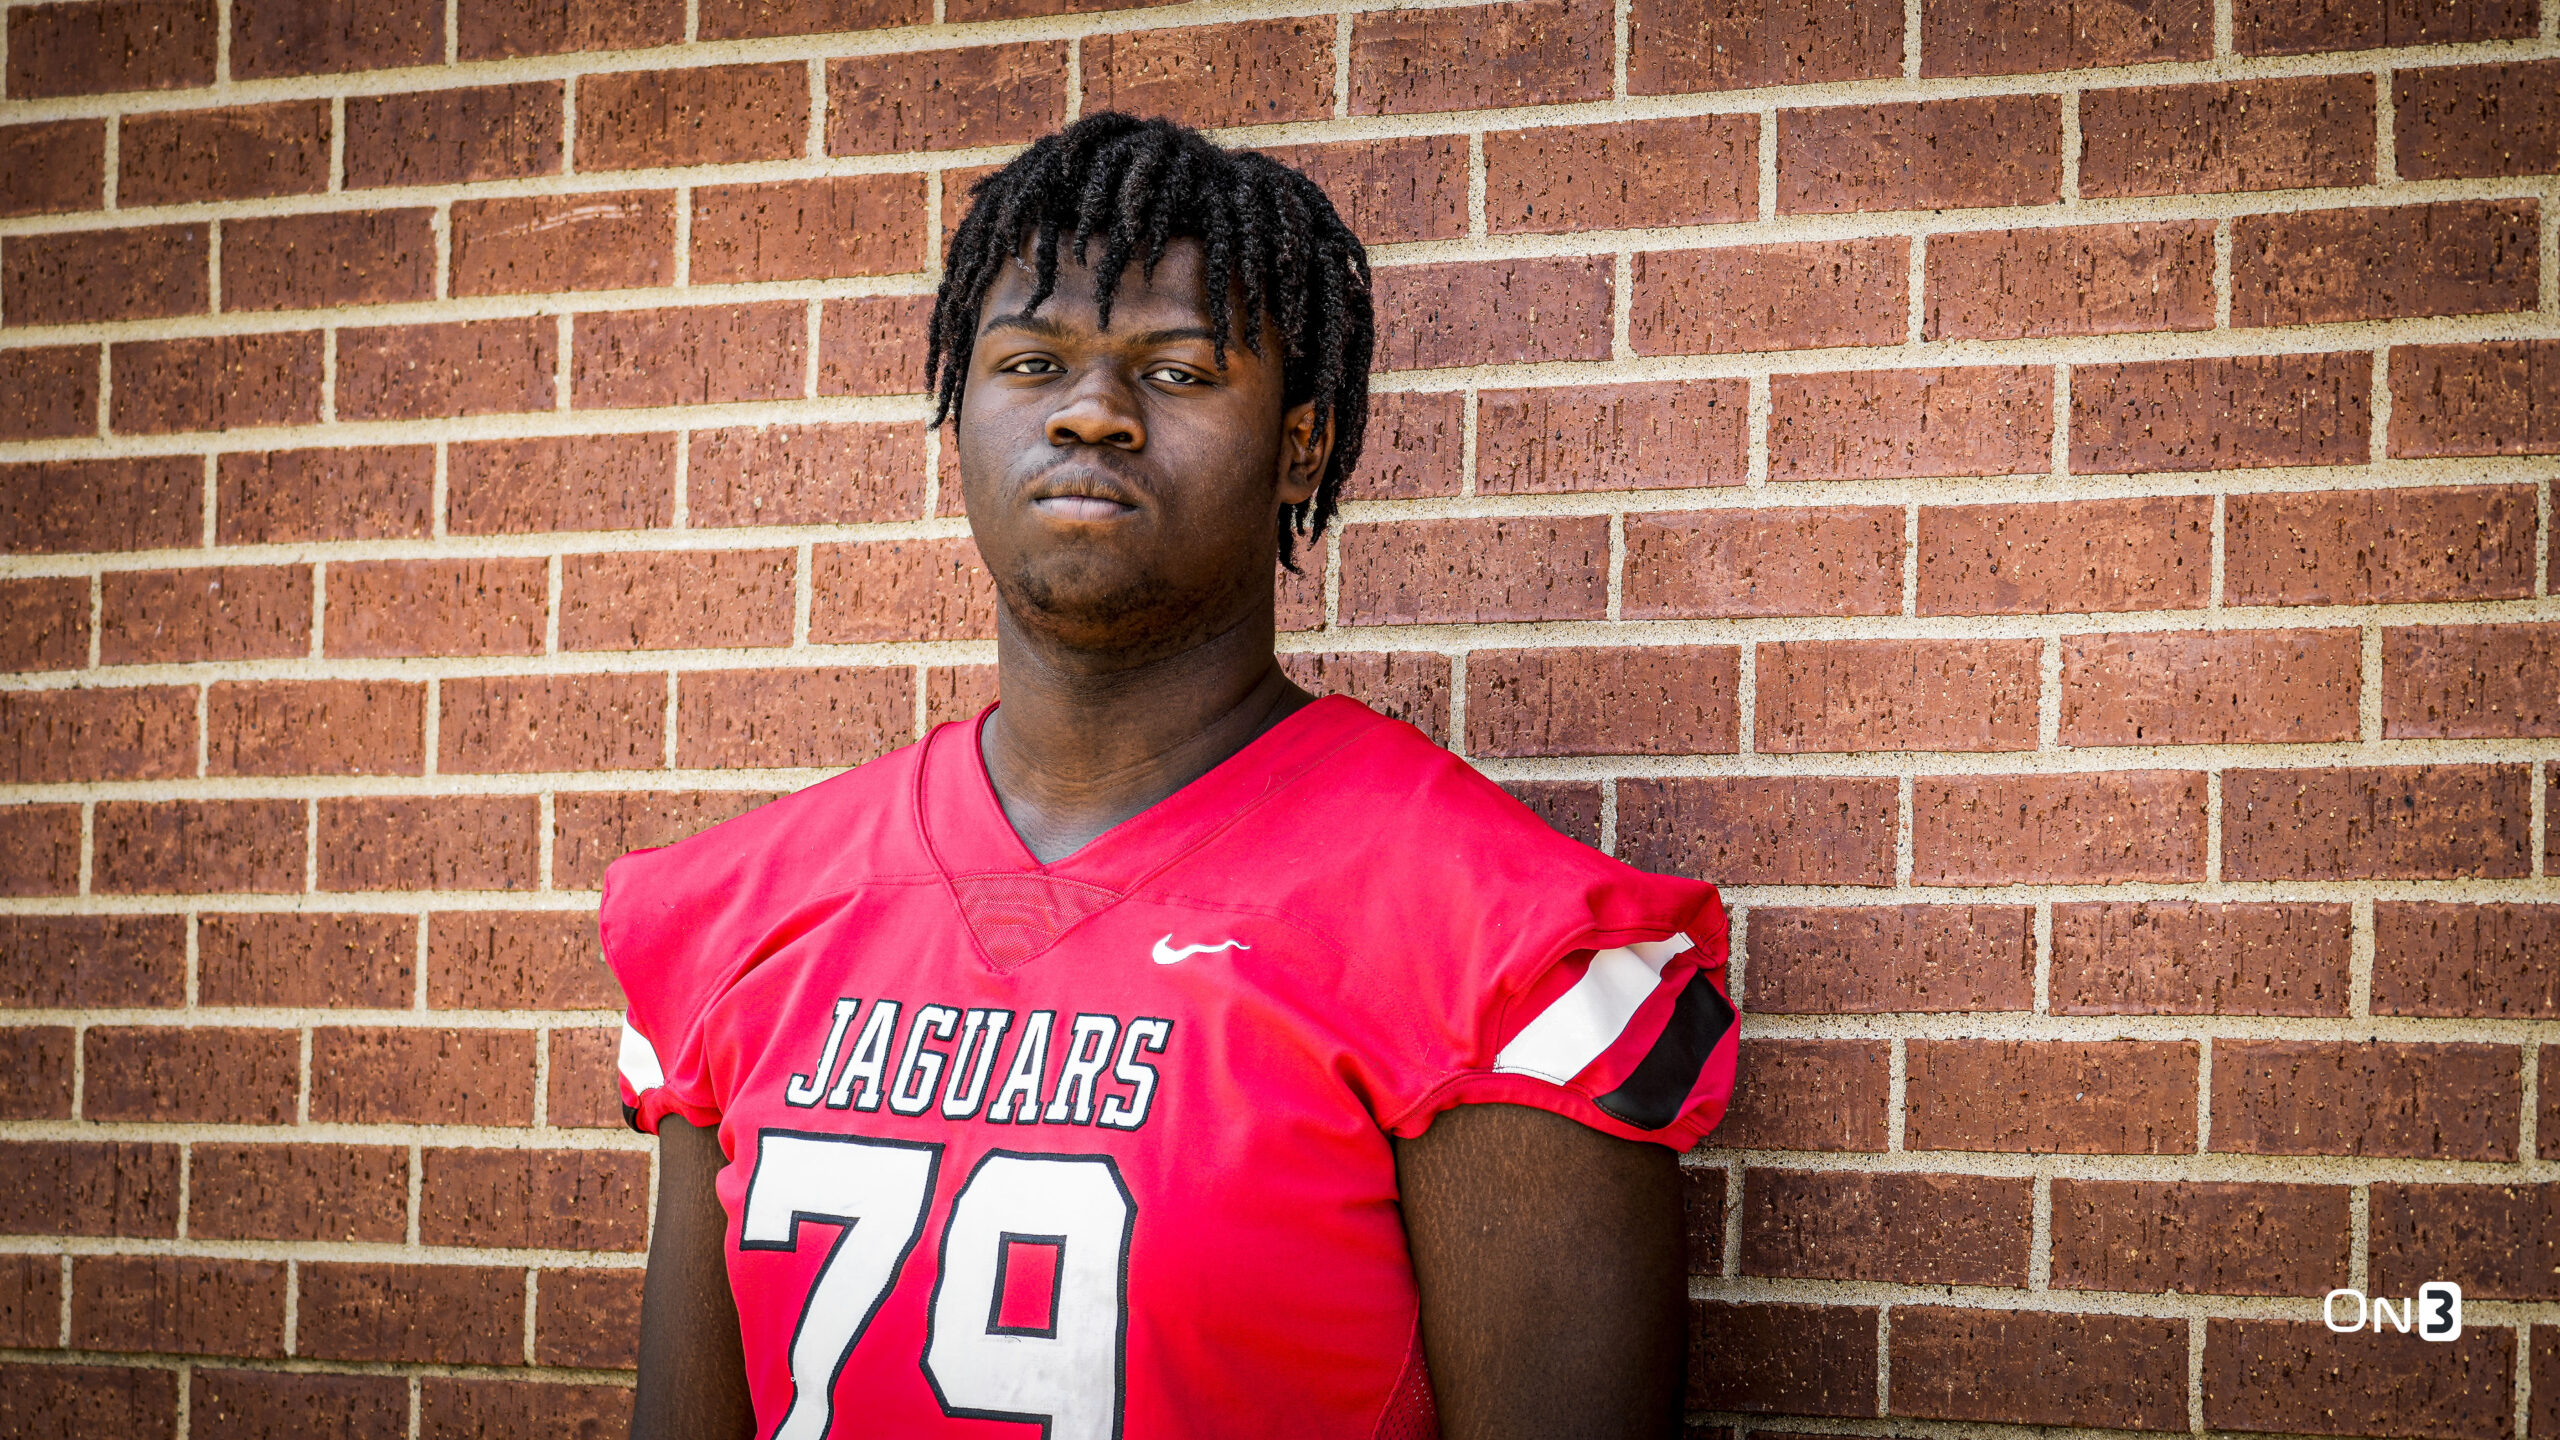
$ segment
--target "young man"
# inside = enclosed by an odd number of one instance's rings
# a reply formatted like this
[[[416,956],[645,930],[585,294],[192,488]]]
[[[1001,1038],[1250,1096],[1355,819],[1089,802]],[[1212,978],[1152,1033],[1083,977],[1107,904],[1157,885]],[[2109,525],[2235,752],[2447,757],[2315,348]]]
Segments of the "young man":
[[[1686,1309],[1677,1157],[1720,1118],[1734,1068],[1723,911],[1708,885],[1639,873],[1570,841],[1410,727],[1290,684],[1273,659],[1275,566],[1324,525],[1361,446],[1371,334],[1366,254],[1311,181],[1168,123],[1103,113],[1042,141],[980,187],[952,249],[931,329],[942,416],[954,418],[972,532],[999,593],[1001,704],[924,742],[611,871],[601,926],[630,1003],[622,1076],[636,1124],[662,1139],[643,1321],[636,1440],[712,1437],[1617,1437],[1676,1433]]]

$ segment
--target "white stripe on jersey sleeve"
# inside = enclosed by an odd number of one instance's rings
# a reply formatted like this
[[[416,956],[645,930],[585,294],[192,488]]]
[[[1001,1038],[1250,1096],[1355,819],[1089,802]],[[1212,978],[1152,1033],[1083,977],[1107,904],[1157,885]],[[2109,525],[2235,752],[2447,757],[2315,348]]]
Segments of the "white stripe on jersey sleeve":
[[[618,1058],[618,1068],[623,1079],[628,1082],[635,1094],[642,1094],[664,1084],[664,1074],[658,1057],[649,1041],[630,1024],[627,1015],[622,1026]]]
[[[1562,1084],[1568,1082],[1609,1049],[1660,983],[1662,966],[1694,945],[1685,934],[1676,933],[1661,941],[1637,941],[1628,946],[1595,952],[1584,975],[1520,1031],[1496,1056],[1495,1072],[1527,1074]]]

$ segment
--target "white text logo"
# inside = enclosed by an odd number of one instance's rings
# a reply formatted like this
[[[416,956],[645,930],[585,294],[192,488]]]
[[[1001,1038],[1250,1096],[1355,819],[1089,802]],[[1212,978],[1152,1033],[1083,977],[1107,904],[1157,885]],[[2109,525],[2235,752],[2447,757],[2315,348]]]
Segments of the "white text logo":
[[[2458,1339],[2462,1329],[2462,1296],[2458,1283],[2437,1281],[2421,1284],[2414,1299],[2396,1301],[2383,1297],[2368,1298],[2357,1289],[2343,1287],[2329,1291],[2323,1302],[2323,1320],[2328,1329],[2336,1333],[2354,1333],[2365,1329],[2369,1318],[2371,1330],[2382,1333],[2387,1323],[2404,1335],[2414,1327],[2424,1340],[2446,1342]],[[2352,1302],[2352,1318],[2341,1324],[2341,1297]]]

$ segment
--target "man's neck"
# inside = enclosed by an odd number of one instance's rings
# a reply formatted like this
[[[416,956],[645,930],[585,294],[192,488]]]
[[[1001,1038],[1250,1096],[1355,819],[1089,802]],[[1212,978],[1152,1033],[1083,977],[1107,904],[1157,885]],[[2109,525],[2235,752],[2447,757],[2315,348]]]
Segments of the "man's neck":
[[[1179,652],[1117,668],[1030,639],[1004,619],[999,626],[1000,707],[983,730],[981,749],[993,787],[1008,819],[1033,855],[1045,864],[1059,859],[1203,775],[1313,698],[1282,674],[1272,654],[1272,614],[1267,610]]]

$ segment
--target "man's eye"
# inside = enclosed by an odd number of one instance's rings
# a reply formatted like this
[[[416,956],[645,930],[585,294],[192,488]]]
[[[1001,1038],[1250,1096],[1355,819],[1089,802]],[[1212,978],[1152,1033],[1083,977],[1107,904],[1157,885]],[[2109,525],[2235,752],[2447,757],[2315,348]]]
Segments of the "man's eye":
[[[1041,374],[1061,373],[1063,369],[1055,360],[1041,356],[1026,356],[1000,367],[1003,373]]]
[[[1168,365],[1158,367],[1148,372],[1146,377],[1167,383],[1186,386],[1202,383],[1201,378],[1196,374],[1183,367]]]

